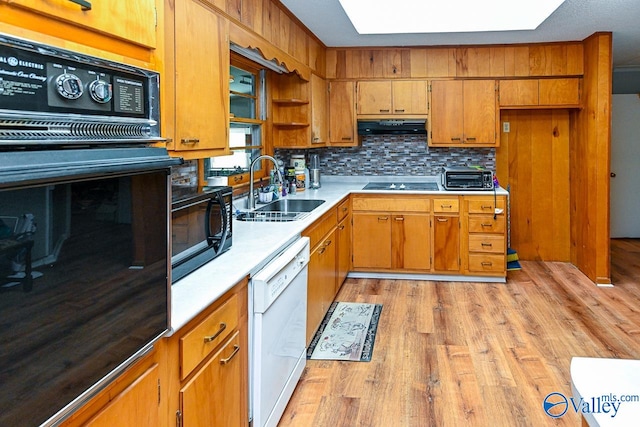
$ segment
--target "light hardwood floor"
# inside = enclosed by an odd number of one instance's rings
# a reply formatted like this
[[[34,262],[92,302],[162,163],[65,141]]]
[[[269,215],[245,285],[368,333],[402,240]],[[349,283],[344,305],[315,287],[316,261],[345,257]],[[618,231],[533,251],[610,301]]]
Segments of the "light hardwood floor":
[[[383,309],[371,362],[307,361],[307,367],[281,420],[279,426],[385,426],[579,426],[580,418],[571,408],[562,418],[552,419],[542,409],[543,398],[552,391],[571,396],[569,363],[573,356],[626,358],[640,359],[640,243],[630,240],[617,240],[612,243],[613,275],[614,288],[598,288],[571,264],[521,261],[522,270],[509,272],[507,284],[463,283],[428,281],[347,279],[336,299],[342,301],[382,303]]]

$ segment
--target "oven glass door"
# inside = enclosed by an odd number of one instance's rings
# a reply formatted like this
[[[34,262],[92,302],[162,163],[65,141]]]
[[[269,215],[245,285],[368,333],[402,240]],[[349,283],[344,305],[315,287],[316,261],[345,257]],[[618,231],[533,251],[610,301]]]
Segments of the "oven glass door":
[[[168,330],[168,248],[169,168],[163,170],[88,178],[0,191],[0,346],[0,381],[3,397],[0,401],[0,425],[41,425],[137,352]]]

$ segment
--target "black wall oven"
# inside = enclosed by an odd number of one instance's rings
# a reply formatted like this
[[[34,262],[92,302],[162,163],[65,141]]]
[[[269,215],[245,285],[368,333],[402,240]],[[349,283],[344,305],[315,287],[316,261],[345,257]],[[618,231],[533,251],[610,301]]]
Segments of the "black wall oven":
[[[217,187],[210,187],[203,191],[193,188],[172,188],[172,282],[176,281],[210,261],[231,247],[232,241],[232,188],[227,185]]]
[[[148,351],[169,328],[170,282],[169,227],[171,166],[182,161],[169,157],[166,149],[148,145],[160,140],[157,115],[158,81],[157,73],[0,35],[0,325],[0,382],[3,396],[0,400],[0,425],[57,425]]]

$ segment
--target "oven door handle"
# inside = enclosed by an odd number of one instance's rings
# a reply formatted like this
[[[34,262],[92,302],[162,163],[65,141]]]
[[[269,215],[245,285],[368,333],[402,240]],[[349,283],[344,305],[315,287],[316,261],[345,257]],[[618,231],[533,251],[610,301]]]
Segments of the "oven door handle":
[[[228,236],[228,232],[229,228],[227,211],[223,196],[219,193],[216,193],[215,196],[210,199],[207,208],[206,215],[207,221],[205,221],[205,230],[208,244],[213,248],[216,254],[218,254],[222,252]],[[210,217],[214,203],[219,205],[222,218],[222,232],[218,242],[216,241],[219,239],[214,238],[210,225],[211,224]],[[216,242],[219,244],[216,246]]]

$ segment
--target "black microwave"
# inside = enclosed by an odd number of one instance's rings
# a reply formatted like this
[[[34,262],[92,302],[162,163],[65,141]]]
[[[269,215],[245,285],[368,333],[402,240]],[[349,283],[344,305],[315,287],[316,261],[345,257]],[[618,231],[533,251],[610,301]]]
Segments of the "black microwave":
[[[444,167],[441,174],[441,184],[445,190],[491,190],[494,188],[493,177],[493,172],[489,170],[472,167],[463,166],[461,167]]]
[[[172,187],[172,193],[171,248],[172,284],[229,249],[232,243],[232,186],[220,186],[218,187],[206,187],[205,191],[190,187]]]

